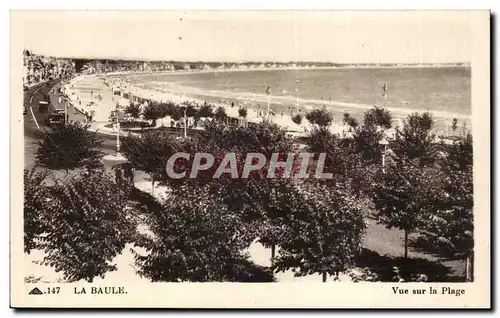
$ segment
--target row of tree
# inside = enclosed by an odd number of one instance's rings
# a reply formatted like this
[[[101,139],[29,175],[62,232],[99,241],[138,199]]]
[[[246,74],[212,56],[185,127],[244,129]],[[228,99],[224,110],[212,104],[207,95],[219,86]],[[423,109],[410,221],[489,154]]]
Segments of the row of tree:
[[[249,255],[244,252],[255,240],[272,249],[273,271],[296,269],[296,275],[323,274],[325,281],[328,274],[334,274],[349,268],[359,248],[365,227],[362,211],[346,184],[327,186],[311,179],[302,181],[288,178],[269,179],[264,177],[271,168],[268,164],[244,178],[235,178],[230,173],[214,179],[216,168],[224,164],[224,159],[228,153],[235,153],[234,159],[241,175],[247,154],[258,153],[268,160],[277,152],[281,158],[292,151],[292,141],[280,127],[268,122],[248,128],[240,125],[226,125],[222,122],[214,121],[206,126],[204,132],[196,139],[179,141],[157,131],[146,132],[147,136],[129,137],[124,143],[124,154],[142,170],[147,171],[158,183],[171,187],[169,198],[158,212],[149,215],[149,225],[155,237],[143,241],[141,245],[149,252],[145,255],[136,255],[141,274],[155,281],[181,281],[234,280],[233,272],[240,262],[250,263]],[[166,175],[165,166],[169,157],[176,152],[184,152],[192,154],[188,160],[181,160],[177,168],[187,171],[186,178],[173,180]],[[215,158],[213,167],[200,173],[196,179],[189,178],[195,153],[211,153]],[[146,147],[153,140],[163,140],[162,146],[156,147],[154,153],[149,152],[150,160],[135,157],[143,153],[138,146]],[[275,254],[276,247],[280,248],[279,256]],[[285,174],[280,169],[277,174]]]
[[[202,104],[187,101],[177,104],[172,101],[164,102],[160,102],[150,101],[143,110],[139,103],[132,102],[126,107],[125,112],[131,115],[131,117],[138,120],[142,115],[145,120],[150,120],[154,127],[158,119],[168,116],[174,121],[178,121],[185,116],[194,118],[196,120],[203,118],[214,118],[218,120],[225,119],[228,117],[224,107],[220,106],[216,107],[206,102]],[[333,118],[332,114],[325,109],[317,109],[306,113],[305,117],[311,124],[322,127],[326,127],[331,125]],[[243,119],[247,117],[249,111],[244,107],[238,107],[238,116]],[[302,114],[296,114],[292,116],[292,121],[298,125],[302,123],[303,118]],[[349,118],[356,123],[355,118]],[[231,104],[233,108],[235,104]]]
[[[139,104],[131,102],[124,111],[131,115],[135,120],[139,119],[142,115],[145,120],[149,120],[152,122],[152,126],[156,126],[156,121],[161,118],[168,116],[174,121],[178,121],[185,117],[191,117],[198,121],[201,118],[214,118],[220,120],[228,118],[226,111],[223,107],[214,107],[213,105],[205,103],[200,105],[190,102],[183,102],[182,104],[178,105],[170,101],[165,103],[151,102],[142,110]],[[245,118],[247,114],[246,109],[240,107],[239,112],[240,117]]]
[[[326,151],[329,163],[340,171],[347,171],[354,176],[361,171],[355,188],[362,191],[373,203],[375,210],[375,217],[389,228],[395,227],[404,231],[404,256],[408,257],[408,235],[414,233],[418,234],[420,247],[443,256],[457,258],[465,258],[470,266],[466,270],[467,279],[472,281],[473,267],[473,160],[472,137],[470,133],[464,134],[451,145],[444,142],[436,142],[436,135],[433,131],[435,121],[430,113],[415,113],[408,116],[401,129],[396,129],[395,139],[390,142],[391,153],[385,173],[373,168],[380,163],[380,158],[387,153],[381,143],[384,129],[392,128],[392,117],[387,110],[375,107],[365,113],[362,126],[346,112],[344,122],[353,128],[353,136],[348,143],[330,134],[327,129],[321,128],[312,134],[309,145],[317,151]],[[349,149],[346,154],[338,149]],[[349,162],[352,167],[345,167]]]

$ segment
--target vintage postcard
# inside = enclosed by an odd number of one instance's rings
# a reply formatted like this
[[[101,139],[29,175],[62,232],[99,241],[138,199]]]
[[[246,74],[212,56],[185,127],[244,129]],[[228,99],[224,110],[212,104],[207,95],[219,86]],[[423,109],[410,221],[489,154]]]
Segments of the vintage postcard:
[[[490,11],[39,11],[11,11],[11,225],[11,307],[216,308],[490,308]]]

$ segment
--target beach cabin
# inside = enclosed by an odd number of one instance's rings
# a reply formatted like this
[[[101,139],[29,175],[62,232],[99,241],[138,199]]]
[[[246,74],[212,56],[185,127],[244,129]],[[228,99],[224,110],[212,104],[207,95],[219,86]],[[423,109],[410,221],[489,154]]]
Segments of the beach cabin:
[[[112,90],[113,95],[116,95],[121,96],[122,94],[121,89],[118,87],[113,87]]]

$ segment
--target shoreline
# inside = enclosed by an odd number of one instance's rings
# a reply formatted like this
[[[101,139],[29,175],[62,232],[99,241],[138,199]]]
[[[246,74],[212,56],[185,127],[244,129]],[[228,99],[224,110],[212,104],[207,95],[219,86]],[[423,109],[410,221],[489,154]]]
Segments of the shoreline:
[[[206,97],[210,99],[218,99],[231,101],[243,107],[254,107],[260,103],[267,104],[267,95],[245,91],[237,92],[232,92],[221,90],[213,90],[180,85],[170,81],[150,81],[141,83],[137,81],[139,77],[146,75],[163,75],[168,76],[213,73],[242,72],[311,70],[360,69],[383,69],[406,68],[412,69],[419,68],[470,68],[470,64],[465,65],[449,64],[439,64],[392,65],[378,66],[374,65],[364,66],[320,67],[281,67],[218,69],[165,71],[157,72],[121,72],[107,73],[100,75],[106,78],[118,79],[127,84],[131,91],[136,88],[150,91],[141,97],[161,102],[162,98],[153,95],[166,94],[176,96],[183,96],[188,102],[190,94],[198,97],[192,97],[191,101]],[[335,112],[340,108],[346,111],[364,111],[375,106],[384,107],[398,117],[405,117],[409,114],[416,112],[430,111],[438,119],[455,119],[471,121],[471,113],[456,112],[440,109],[434,110],[422,107],[407,107],[408,103],[380,105],[379,101],[372,103],[358,103],[335,100],[329,100],[305,98],[298,98],[293,95],[273,95],[271,105],[278,107],[278,112],[283,111],[289,106],[293,107],[297,105],[304,110],[308,111],[325,106]]]
[[[280,106],[286,108],[289,104],[295,107],[296,101],[302,109],[309,110],[320,108],[324,106],[333,111],[340,110],[367,110],[376,106],[381,106],[385,108],[395,115],[406,116],[410,113],[424,111],[429,111],[437,118],[451,118],[455,117],[462,120],[471,120],[471,114],[449,112],[444,110],[420,109],[401,106],[391,104],[385,105],[362,103],[345,102],[336,100],[322,100],[306,98],[300,98],[290,95],[275,95],[271,97],[271,106]],[[194,100],[200,97],[219,98],[231,101],[238,101],[244,107],[253,106],[261,104],[267,104],[267,95],[258,93],[246,92],[229,92],[221,90],[210,90],[180,85],[170,82],[164,82],[160,84],[153,82],[151,84],[143,83],[144,84],[129,83],[133,88],[137,87],[142,90],[173,95],[184,95],[187,101],[190,96]],[[242,101],[245,101],[251,105],[245,105]],[[193,95],[199,97],[192,97]]]
[[[471,68],[470,64],[463,65],[449,64],[434,64],[430,65],[424,64],[417,64],[413,65],[388,65],[352,66],[338,66],[302,67],[257,67],[241,68],[237,67],[233,68],[217,68],[207,69],[185,70],[163,71],[131,72],[133,71],[102,73],[101,75],[106,76],[133,75],[135,74],[140,75],[178,75],[191,74],[208,73],[231,72],[240,72],[263,71],[294,70],[331,70],[340,69],[338,70],[347,69],[384,69],[407,68],[467,68]],[[87,74],[90,75],[99,75],[99,74]]]
[[[138,97],[159,102],[172,101],[178,103],[186,101],[201,104],[205,101],[217,107],[222,106],[229,117],[238,118],[238,109],[243,106],[248,112],[246,120],[250,122],[259,122],[263,120],[262,114],[267,108],[267,95],[247,92],[231,92],[219,90],[210,90],[185,86],[166,81],[137,83],[137,78],[144,74],[157,74],[164,73],[173,75],[180,74],[180,72],[121,72],[123,73],[82,75],[70,81],[76,84],[81,79],[86,78],[91,81],[97,90],[109,90],[113,88],[119,90],[123,93],[127,92]],[[298,99],[294,96],[287,96],[277,95],[270,98],[271,109],[274,113],[272,120],[281,126],[292,131],[304,131],[308,129],[304,123],[297,125],[291,120],[292,115],[301,114],[304,122],[306,113],[311,110],[326,107],[333,113],[334,117],[331,129],[337,133],[343,130],[341,120],[343,114],[346,110],[355,117],[362,118],[364,112],[376,106],[383,107],[391,112],[396,126],[401,125],[403,119],[411,113],[429,111],[436,120],[435,131],[450,134],[448,130],[448,123],[455,117],[461,121],[465,121],[467,126],[471,130],[471,114],[455,113],[442,110],[437,110],[405,107],[397,104],[382,105],[378,102],[373,104],[352,103],[332,100]],[[216,72],[274,70],[281,70],[273,68],[266,69],[216,70],[181,71],[185,74]],[[83,90],[76,88],[76,95],[84,94]],[[112,106],[104,106],[102,111],[113,108]],[[234,107],[230,107],[231,103],[234,103]],[[104,114],[98,117],[104,118]],[[110,114],[108,110],[106,117]],[[336,69],[330,67],[326,69]],[[107,86],[103,82],[108,82]]]

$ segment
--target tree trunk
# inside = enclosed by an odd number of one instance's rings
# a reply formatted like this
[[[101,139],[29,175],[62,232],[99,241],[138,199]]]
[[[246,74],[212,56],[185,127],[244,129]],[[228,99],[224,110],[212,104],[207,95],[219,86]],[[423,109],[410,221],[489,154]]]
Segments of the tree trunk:
[[[155,181],[153,177],[152,180],[152,190],[151,195],[154,196],[154,183]]]
[[[474,280],[474,251],[471,251],[470,256],[470,274],[471,282],[475,281]]]
[[[466,282],[470,282],[470,266],[469,261],[470,263],[470,258],[468,254],[465,259],[465,280]]]
[[[274,262],[276,249],[276,245],[274,244],[272,244],[271,247],[271,261],[273,265]]]
[[[406,229],[404,232],[404,258],[407,259],[408,257],[408,232]]]
[[[322,282],[326,282],[327,278],[327,274],[328,273],[324,272],[322,274]]]

